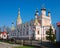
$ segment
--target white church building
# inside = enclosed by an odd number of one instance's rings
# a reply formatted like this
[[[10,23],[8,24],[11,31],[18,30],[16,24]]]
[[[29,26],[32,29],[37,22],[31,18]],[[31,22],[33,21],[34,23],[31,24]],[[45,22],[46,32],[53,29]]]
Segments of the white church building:
[[[51,20],[51,15],[50,11],[48,11],[48,15],[46,17],[46,8],[42,8],[41,11],[41,15],[39,15],[39,12],[37,8],[35,14],[35,19],[30,21],[31,22],[22,23],[22,21],[20,13],[20,9],[18,10],[18,14],[16,22],[16,26],[15,28],[14,23],[12,23],[12,27],[10,32],[9,33],[9,38],[14,38],[12,37],[23,39],[30,39],[39,40],[43,39],[41,40],[46,40],[46,31],[50,28],[50,24],[53,28]]]

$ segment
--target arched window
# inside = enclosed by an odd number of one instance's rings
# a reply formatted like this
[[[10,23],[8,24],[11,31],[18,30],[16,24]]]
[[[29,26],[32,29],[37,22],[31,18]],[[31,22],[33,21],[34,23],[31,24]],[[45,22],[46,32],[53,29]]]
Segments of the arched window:
[[[38,33],[39,35],[39,30]]]

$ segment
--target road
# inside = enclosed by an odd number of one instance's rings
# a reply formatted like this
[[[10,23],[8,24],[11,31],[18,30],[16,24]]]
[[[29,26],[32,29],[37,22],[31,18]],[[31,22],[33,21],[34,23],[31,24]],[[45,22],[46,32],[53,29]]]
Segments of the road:
[[[0,48],[13,48],[15,46],[21,46],[23,45],[12,44],[1,42],[0,43]],[[36,46],[36,48],[48,48],[42,45],[38,42],[34,41],[32,41],[32,45],[35,46]],[[28,43],[27,45],[29,45],[29,43],[28,41],[25,43]],[[37,47],[37,46],[38,46],[39,47]]]
[[[16,44],[11,44],[2,42],[0,42],[0,48],[13,48],[15,46],[21,46]]]

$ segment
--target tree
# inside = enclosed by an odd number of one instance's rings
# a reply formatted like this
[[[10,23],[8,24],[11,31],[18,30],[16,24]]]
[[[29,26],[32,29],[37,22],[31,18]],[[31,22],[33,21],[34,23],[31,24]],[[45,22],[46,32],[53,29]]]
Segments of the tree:
[[[50,27],[46,32],[46,36],[47,34],[46,39],[49,40],[50,42],[54,42],[55,40],[55,33],[54,35],[53,30],[51,26]]]

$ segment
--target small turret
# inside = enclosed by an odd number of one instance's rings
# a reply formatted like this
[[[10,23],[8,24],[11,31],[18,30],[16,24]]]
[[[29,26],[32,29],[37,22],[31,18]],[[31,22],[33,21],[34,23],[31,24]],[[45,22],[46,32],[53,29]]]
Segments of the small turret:
[[[46,16],[46,8],[42,8],[41,10],[41,14],[42,16]]]
[[[51,16],[51,12],[49,10],[48,12],[48,16],[50,17]]]
[[[12,21],[12,25],[11,30],[13,31],[15,29],[14,24]]]
[[[34,25],[39,25],[38,18],[39,13],[37,12],[39,12],[37,8],[36,10],[35,17],[35,21]]]
[[[39,13],[38,9],[36,9],[35,18],[37,18],[39,14],[38,11]]]
[[[51,13],[52,12],[48,11],[48,16],[50,19],[50,25],[52,21],[51,20]]]

